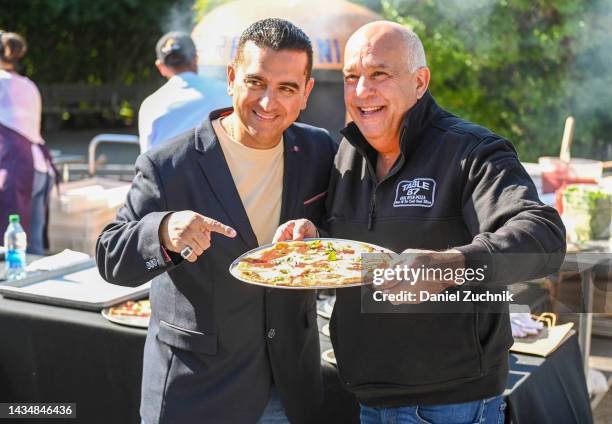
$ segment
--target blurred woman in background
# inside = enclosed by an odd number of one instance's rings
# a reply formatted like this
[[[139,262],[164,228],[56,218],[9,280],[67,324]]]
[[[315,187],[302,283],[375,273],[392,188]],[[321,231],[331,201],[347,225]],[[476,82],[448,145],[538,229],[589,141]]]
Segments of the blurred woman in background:
[[[0,238],[5,232],[10,214],[19,214],[28,238],[28,252],[38,254],[44,253],[46,217],[46,210],[49,192],[52,186],[52,175],[57,175],[54,171],[49,152],[40,133],[41,119],[41,99],[39,91],[34,83],[26,77],[18,74],[17,69],[20,61],[28,50],[25,39],[17,33],[4,32],[0,30]]]

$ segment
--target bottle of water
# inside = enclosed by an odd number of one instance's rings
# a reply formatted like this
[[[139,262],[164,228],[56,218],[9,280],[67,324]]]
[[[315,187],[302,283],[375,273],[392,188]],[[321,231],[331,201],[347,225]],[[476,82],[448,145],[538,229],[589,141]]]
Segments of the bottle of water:
[[[4,236],[4,246],[6,250],[5,256],[6,278],[9,281],[25,278],[26,274],[26,259],[27,237],[25,232],[20,224],[20,219],[19,215],[9,215],[9,225]]]

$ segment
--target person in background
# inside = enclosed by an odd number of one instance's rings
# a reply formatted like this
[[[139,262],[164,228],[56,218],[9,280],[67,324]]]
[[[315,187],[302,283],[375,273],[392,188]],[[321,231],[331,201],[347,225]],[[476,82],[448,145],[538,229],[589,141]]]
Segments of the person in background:
[[[167,140],[199,125],[209,114],[213,110],[231,105],[231,98],[227,95],[225,82],[197,75],[197,55],[195,46],[191,37],[187,34],[179,32],[169,32],[160,38],[156,47],[157,60],[155,64],[161,75],[168,80],[165,84],[144,100],[140,108],[138,120],[141,151],[143,153]]]
[[[40,94],[35,84],[27,77],[20,75],[17,71],[19,63],[27,51],[26,41],[20,34],[0,31],[0,235],[5,233],[8,223],[8,215],[19,214],[28,238],[28,253],[44,254],[46,218],[48,195],[52,186],[52,175],[58,175],[54,171],[50,156],[40,132],[42,103]]]

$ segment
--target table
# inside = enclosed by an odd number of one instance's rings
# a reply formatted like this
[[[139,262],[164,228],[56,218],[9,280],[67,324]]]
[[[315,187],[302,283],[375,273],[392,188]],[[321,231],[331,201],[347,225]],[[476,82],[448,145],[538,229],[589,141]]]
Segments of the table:
[[[580,252],[571,252],[567,253],[561,268],[559,272],[579,272],[583,296],[583,308],[579,316],[579,323],[578,327],[579,335],[579,343],[582,353],[582,362],[585,375],[588,375],[589,361],[591,346],[593,301],[594,287],[594,269],[598,266],[612,266],[612,255],[609,253],[603,253],[609,245],[609,241],[593,242],[588,246],[588,250]]]
[[[566,423],[587,424],[593,421],[586,384],[586,380],[581,367],[581,355],[577,337],[575,333],[547,358],[511,353],[509,358],[510,374],[504,395],[507,403],[506,422],[516,424],[553,424]],[[350,423],[359,424],[359,413],[358,404],[352,396],[339,398],[336,394],[337,388],[341,389],[336,370],[332,365],[323,362],[323,373],[326,384],[326,396],[323,411],[329,423]],[[322,351],[332,348],[328,337],[320,333]],[[329,321],[319,317],[318,322],[320,328]],[[344,412],[339,415],[338,406]]]
[[[145,331],[116,325],[107,321],[98,313],[0,298],[0,402],[77,402],[77,422],[91,424],[97,423],[130,424],[139,422],[140,389]],[[575,418],[576,423],[588,423],[592,421],[582,368],[567,366],[573,363],[580,363],[580,354],[576,337],[573,336],[546,360],[522,355],[511,355],[511,369],[527,378],[507,393],[509,417],[516,423],[559,423],[558,416]],[[326,363],[322,366],[326,396],[321,423],[358,423],[358,406],[353,396],[342,388],[335,367]],[[330,347],[329,339],[321,334],[322,350]],[[74,424],[76,420],[65,420],[66,424]],[[60,424],[63,420],[53,420]]]
[[[0,401],[5,402],[17,401],[28,402],[77,402],[77,420],[53,420],[54,423],[95,423],[132,424],[139,422],[140,384],[142,373],[142,358],[146,331],[118,326],[107,321],[98,313],[0,298]]]
[[[574,334],[547,358],[511,353],[510,358],[510,366],[509,387],[511,381],[525,377],[521,384],[511,388],[507,388],[505,393],[508,406],[506,416],[507,420],[515,424],[528,424],[532,423],[545,424],[572,423],[587,424],[593,422],[592,412],[586,385],[585,375],[579,365],[581,356],[577,338]]]

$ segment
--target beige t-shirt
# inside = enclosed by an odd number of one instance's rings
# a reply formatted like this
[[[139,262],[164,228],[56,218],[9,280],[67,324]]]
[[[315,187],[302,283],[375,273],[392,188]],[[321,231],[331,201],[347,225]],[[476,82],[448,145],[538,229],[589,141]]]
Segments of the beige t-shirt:
[[[245,209],[252,228],[260,245],[271,243],[275,232],[279,225],[282,195],[284,166],[283,155],[284,149],[282,140],[274,148],[265,150],[251,148],[234,141],[220,124],[220,119],[216,119],[211,123],[217,136],[236,187]]]

